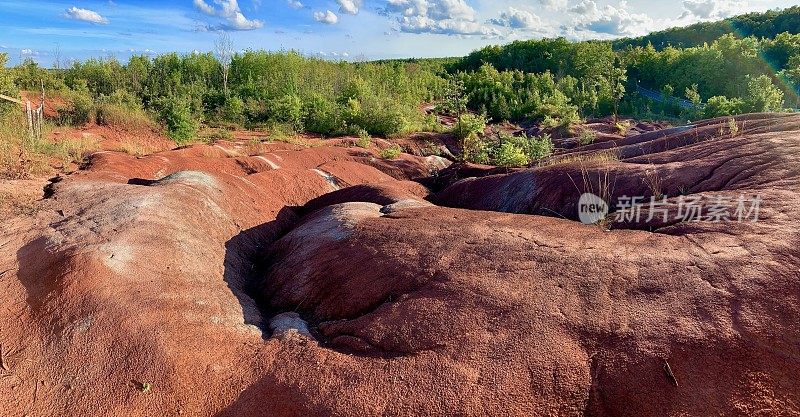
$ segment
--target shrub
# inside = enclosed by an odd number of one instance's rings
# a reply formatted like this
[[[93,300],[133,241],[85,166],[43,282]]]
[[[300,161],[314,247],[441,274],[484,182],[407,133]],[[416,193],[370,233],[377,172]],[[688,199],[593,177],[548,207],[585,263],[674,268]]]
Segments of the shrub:
[[[307,131],[327,135],[333,135],[343,131],[344,124],[336,106],[332,101],[319,94],[315,93],[306,98],[303,102],[303,123]]]
[[[234,139],[234,135],[229,130],[222,128],[214,128],[212,129],[207,129],[201,132],[199,136],[204,142],[211,143],[221,140],[225,140],[229,141]]]
[[[549,134],[544,134],[540,136],[524,137],[525,146],[525,150],[528,156],[531,161],[537,161],[548,157],[552,155],[554,151],[554,145]]]
[[[57,124],[78,126],[96,122],[97,114],[96,105],[87,91],[72,91],[65,95],[66,100],[69,104],[65,107],[57,108],[58,116]]]
[[[739,132],[739,128],[736,119],[732,118],[729,118],[727,122],[729,134],[733,137],[737,136]]]
[[[363,112],[357,124],[365,129],[371,134],[386,137],[405,132],[408,125],[408,120],[400,109],[392,105],[382,108],[370,107],[370,110]]]
[[[229,122],[236,123],[241,123],[244,121],[245,105],[244,101],[240,98],[236,96],[229,96],[225,101],[223,108],[223,115],[225,120]]]
[[[495,164],[502,167],[523,166],[528,164],[530,160],[524,149],[512,142],[503,142],[496,151],[495,156]]]
[[[590,129],[586,128],[581,130],[578,139],[579,145],[584,146],[594,143],[597,137],[596,132]]]
[[[0,93],[10,96],[15,97],[19,96],[17,88],[14,83],[13,72],[6,68],[8,57],[7,53],[0,53]],[[6,115],[14,111],[18,111],[19,109],[18,105],[4,100],[0,100],[0,116]]]
[[[142,130],[153,130],[154,124],[147,114],[140,109],[133,109],[118,105],[105,103],[101,103],[94,107],[95,119],[98,124],[116,127],[131,131]]]
[[[294,130],[303,130],[303,101],[298,95],[291,94],[273,99],[268,102],[268,111],[270,114],[270,120],[276,122],[293,126]]]
[[[466,138],[462,140],[462,153],[461,157],[464,162],[467,162],[479,164],[490,164],[490,151],[489,147],[483,139],[475,133],[472,133]]]
[[[386,159],[395,159],[401,155],[402,151],[401,146],[394,144],[387,148],[382,150],[380,153],[381,158]]]
[[[713,118],[725,116],[729,116],[743,113],[744,111],[745,104],[744,100],[737,98],[732,99],[722,96],[715,96],[710,98],[709,99],[705,107],[704,114],[706,118]]]
[[[616,122],[614,126],[617,131],[618,134],[622,136],[626,136],[631,126],[629,122]]]
[[[183,96],[173,96],[160,99],[157,105],[160,109],[160,117],[164,121],[168,136],[178,144],[182,144],[190,141],[194,138],[199,127],[199,123],[194,116],[190,108],[190,102],[188,98]]]
[[[770,77],[766,75],[762,75],[758,77],[753,78],[748,75],[748,95],[745,101],[747,110],[751,112],[770,112],[783,110],[784,94],[778,87],[774,85]]]
[[[463,141],[471,136],[476,135],[480,137],[484,134],[488,121],[486,115],[463,114],[456,122],[455,126],[453,128],[453,134],[459,139]]]
[[[127,91],[120,88],[109,95],[100,95],[97,102],[119,106],[130,109],[138,110],[142,109],[142,104],[139,98]]]
[[[367,149],[371,146],[371,137],[367,131],[362,129],[359,133],[359,138],[356,142],[357,146],[362,148]]]

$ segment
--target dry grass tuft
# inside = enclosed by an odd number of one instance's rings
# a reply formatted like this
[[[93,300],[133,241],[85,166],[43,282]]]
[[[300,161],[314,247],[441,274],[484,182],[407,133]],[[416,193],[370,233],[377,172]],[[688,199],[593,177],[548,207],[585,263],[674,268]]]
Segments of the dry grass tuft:
[[[541,167],[578,163],[599,163],[618,162],[620,159],[618,149],[608,149],[589,153],[573,153],[553,156],[540,161],[536,166]]]
[[[15,114],[0,118],[0,178],[7,179],[23,179],[50,174],[55,170],[54,166],[60,165],[66,167],[73,163],[80,163],[86,155],[100,149],[99,140],[94,137],[85,137],[73,140],[65,140],[56,142],[48,140],[53,127],[48,123],[44,124],[43,133],[44,139],[30,138],[25,120],[22,115]]]

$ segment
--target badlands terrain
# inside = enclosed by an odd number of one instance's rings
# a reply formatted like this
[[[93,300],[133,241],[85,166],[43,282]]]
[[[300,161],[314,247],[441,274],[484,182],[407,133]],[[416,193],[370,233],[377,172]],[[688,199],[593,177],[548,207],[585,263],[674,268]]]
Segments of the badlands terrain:
[[[395,159],[379,158],[377,149],[361,149],[346,140],[317,140],[311,146],[224,141],[135,156],[109,151],[94,152],[77,171],[42,184],[32,181],[4,182],[4,195],[22,202],[23,210],[4,211],[0,242],[0,416],[410,416],[508,416],[563,415],[592,416],[800,415],[800,117],[794,114],[757,114],[737,117],[734,130],[726,117],[682,127],[633,129],[628,136],[603,135],[593,144],[561,151],[533,168],[512,170],[450,162],[442,157],[405,153]],[[614,201],[621,196],[668,197],[667,211],[677,212],[679,196],[737,200],[742,195],[761,198],[759,221],[647,221],[618,218],[595,226],[579,222],[578,200],[587,191]]]

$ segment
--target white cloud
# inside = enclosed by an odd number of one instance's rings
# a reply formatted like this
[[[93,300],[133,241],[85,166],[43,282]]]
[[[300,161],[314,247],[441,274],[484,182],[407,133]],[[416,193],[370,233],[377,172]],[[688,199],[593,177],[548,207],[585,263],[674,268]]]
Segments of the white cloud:
[[[680,18],[693,17],[703,19],[720,19],[728,17],[744,10],[739,7],[741,3],[735,3],[729,0],[683,0],[684,13]]]
[[[325,12],[320,11],[314,12],[314,19],[318,22],[332,25],[338,23],[338,16],[333,12],[329,10]]]
[[[539,3],[544,7],[549,10],[556,11],[562,11],[567,9],[568,4],[568,0],[539,0]]]
[[[336,0],[340,7],[339,12],[347,14],[354,15],[358,14],[359,10],[362,5],[362,0]]]
[[[385,14],[397,16],[400,31],[410,33],[429,33],[453,35],[480,35],[486,37],[496,37],[501,34],[497,29],[476,22],[476,11],[463,0],[388,0],[387,6],[385,10]]]
[[[304,7],[303,3],[298,0],[287,0],[288,5],[292,8],[295,9],[300,9]]]
[[[255,19],[251,20],[246,18],[242,13],[237,0],[213,0],[218,9],[202,0],[193,0],[194,7],[205,14],[222,18],[225,21],[218,26],[207,28],[214,30],[251,30],[263,27],[263,22]]]
[[[541,18],[535,14],[528,11],[517,9],[513,7],[510,7],[506,10],[500,12],[499,18],[491,19],[490,22],[496,25],[517,29],[526,29],[528,30],[542,28],[542,23]]]
[[[109,20],[102,16],[98,13],[91,10],[78,8],[74,6],[68,9],[67,9],[64,16],[70,19],[96,24],[108,24]]]
[[[593,15],[598,12],[596,3],[591,0],[583,0],[568,10],[569,12],[582,15]]]
[[[644,14],[631,13],[628,9],[628,5],[626,1],[621,1],[617,7],[610,5],[606,5],[600,9],[593,0],[584,0],[568,10],[581,16],[576,19],[575,29],[613,36],[621,36],[642,35],[652,30],[654,25],[653,19]]]
[[[193,3],[194,7],[200,11],[208,15],[215,16],[216,12],[213,7],[206,3],[202,0],[194,0]]]

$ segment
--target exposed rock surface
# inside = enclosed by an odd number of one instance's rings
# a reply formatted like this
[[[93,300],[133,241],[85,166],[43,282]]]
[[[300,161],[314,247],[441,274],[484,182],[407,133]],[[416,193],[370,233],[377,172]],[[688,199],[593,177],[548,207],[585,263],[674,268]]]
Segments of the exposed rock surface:
[[[591,416],[800,415],[800,180],[800,117],[779,115],[753,115],[739,119],[739,133],[726,132],[727,120],[707,121],[692,127],[642,133],[579,148],[541,167],[507,172],[485,167],[439,167],[429,158],[405,155],[394,161],[381,160],[370,151],[335,147],[298,148],[272,144],[248,153],[231,144],[194,147],[137,158],[110,152],[95,154],[85,169],[49,186],[47,205],[34,219],[16,218],[0,238],[0,344],[0,416],[39,415],[401,416],[472,416],[587,415]],[[602,193],[604,180],[611,184],[607,197],[668,195],[668,210],[677,211],[677,195],[714,197],[758,194],[762,199],[759,222],[621,221],[606,229],[577,222],[577,200],[584,191]],[[409,180],[425,176],[440,171],[437,195]]]

